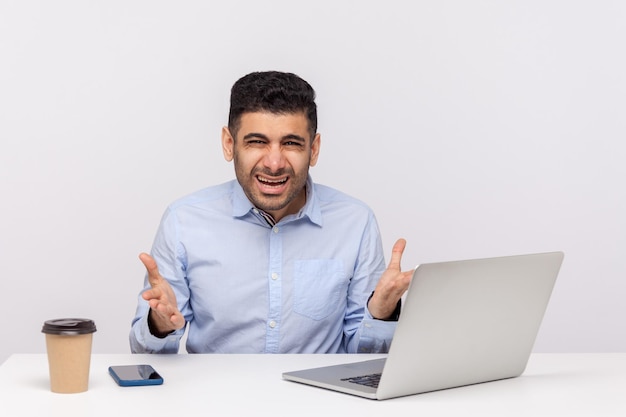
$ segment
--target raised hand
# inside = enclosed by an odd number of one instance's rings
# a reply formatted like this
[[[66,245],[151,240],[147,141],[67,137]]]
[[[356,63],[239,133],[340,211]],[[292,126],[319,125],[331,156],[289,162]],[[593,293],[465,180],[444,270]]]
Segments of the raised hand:
[[[151,331],[157,336],[164,335],[185,326],[185,318],[178,309],[175,295],[173,290],[168,281],[163,278],[159,272],[156,262],[151,256],[145,253],[140,253],[139,258],[146,268],[148,274],[148,278],[151,288],[143,292],[142,296],[149,304],[151,308],[149,320],[150,320]]]
[[[373,317],[379,319],[386,319],[390,317],[394,311],[399,300],[408,288],[414,270],[403,272],[401,270],[401,258],[407,242],[403,239],[398,239],[393,247],[391,259],[387,268],[381,277],[368,304],[368,308]]]

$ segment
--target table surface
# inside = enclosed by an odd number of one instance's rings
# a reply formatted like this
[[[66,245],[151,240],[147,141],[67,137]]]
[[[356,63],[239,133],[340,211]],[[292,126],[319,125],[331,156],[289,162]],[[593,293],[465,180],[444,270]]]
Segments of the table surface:
[[[374,416],[398,416],[402,413],[424,416],[626,416],[626,353],[594,353],[590,354],[533,354],[523,375],[517,378],[380,401],[366,399],[283,380],[281,372],[374,358],[382,355],[162,355],[92,354],[89,391],[76,394],[56,394],[49,391],[47,359],[46,354],[14,354],[0,366],[0,416],[181,416],[331,416],[335,415]],[[118,387],[108,374],[108,365],[152,364],[165,380],[161,386]]]

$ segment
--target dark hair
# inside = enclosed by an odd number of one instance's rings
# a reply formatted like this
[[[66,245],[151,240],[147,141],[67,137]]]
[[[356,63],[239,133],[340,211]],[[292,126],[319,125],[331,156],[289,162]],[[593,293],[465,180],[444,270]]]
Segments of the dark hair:
[[[232,135],[235,136],[240,126],[240,120],[243,113],[265,111],[277,114],[289,114],[304,112],[308,120],[309,130],[312,139],[317,131],[317,111],[315,101],[315,92],[310,84],[295,74],[275,71],[268,71],[264,72],[254,72],[244,76],[234,83],[231,90],[231,98],[228,125]]]

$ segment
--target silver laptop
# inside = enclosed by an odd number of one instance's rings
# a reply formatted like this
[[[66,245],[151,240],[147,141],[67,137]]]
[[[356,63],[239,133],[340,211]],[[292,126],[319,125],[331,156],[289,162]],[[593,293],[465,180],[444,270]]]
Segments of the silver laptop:
[[[522,374],[527,364],[564,256],[562,252],[545,253],[423,264],[415,269],[411,284],[405,296],[402,310],[388,355],[380,359],[283,373],[283,379],[379,400],[516,377]]]

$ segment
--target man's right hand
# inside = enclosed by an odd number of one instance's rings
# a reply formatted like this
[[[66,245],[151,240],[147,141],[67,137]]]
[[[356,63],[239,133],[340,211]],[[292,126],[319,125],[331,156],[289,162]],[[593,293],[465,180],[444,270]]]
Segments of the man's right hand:
[[[184,327],[185,323],[184,317],[177,307],[176,297],[172,288],[168,282],[160,274],[155,260],[149,255],[145,253],[141,253],[139,257],[146,269],[148,274],[148,278],[151,288],[143,292],[142,296],[149,304],[151,308],[149,320],[152,333],[157,336],[163,336],[171,332]]]

